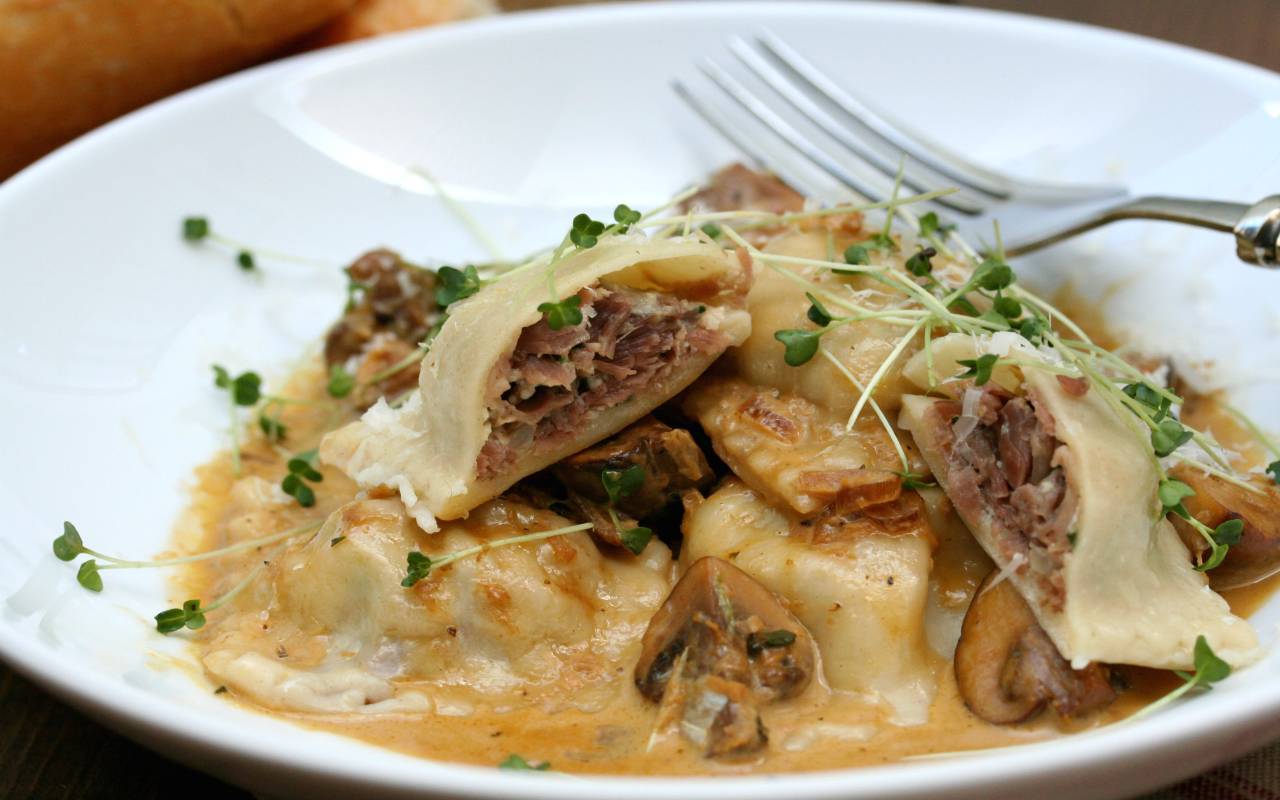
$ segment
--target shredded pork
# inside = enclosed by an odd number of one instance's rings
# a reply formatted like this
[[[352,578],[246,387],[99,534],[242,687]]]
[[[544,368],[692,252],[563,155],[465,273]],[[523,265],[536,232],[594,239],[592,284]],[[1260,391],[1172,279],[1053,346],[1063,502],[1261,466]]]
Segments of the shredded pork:
[[[1015,397],[998,387],[985,386],[969,418],[959,402],[939,401],[932,406],[932,423],[938,428],[939,440],[947,460],[949,495],[965,519],[989,518],[1005,560],[1021,557],[1039,578],[1047,601],[1056,610],[1061,610],[1064,597],[1062,563],[1070,548],[1069,532],[1079,504],[1058,455],[1064,445],[1054,435],[1054,420],[1033,396]]]
[[[583,321],[580,325],[552,330],[544,319],[524,329],[510,357],[495,366],[489,396],[491,433],[477,460],[477,474],[483,481],[513,462],[521,451],[563,439],[579,429],[594,411],[620,405],[646,386],[663,380],[691,354],[716,352],[728,345],[725,335],[699,325],[706,306],[668,295],[602,284],[579,291]]]

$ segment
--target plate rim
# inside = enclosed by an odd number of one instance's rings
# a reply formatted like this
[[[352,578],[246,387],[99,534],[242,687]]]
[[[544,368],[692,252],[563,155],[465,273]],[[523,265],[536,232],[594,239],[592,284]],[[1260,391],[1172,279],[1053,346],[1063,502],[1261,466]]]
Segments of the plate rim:
[[[964,793],[989,788],[994,780],[1010,784],[1083,770],[1113,769],[1165,749],[1184,751],[1204,734],[1256,728],[1280,735],[1280,685],[1259,688],[1255,693],[1214,704],[1181,705],[1162,714],[1165,726],[1117,724],[1092,732],[1018,748],[1019,753],[1038,757],[1010,757],[1007,751],[980,751],[954,759],[795,773],[772,773],[744,776],[541,776],[507,775],[496,769],[414,757],[376,748],[404,766],[393,774],[374,775],[355,761],[327,761],[304,752],[296,743],[237,737],[232,718],[214,719],[190,709],[176,715],[164,699],[96,671],[78,675],[72,658],[49,650],[9,624],[0,624],[0,659],[56,697],[168,757],[184,761],[235,782],[237,769],[288,771],[279,778],[324,779],[386,792],[420,794],[423,790],[472,797],[595,798],[602,787],[616,797],[637,798],[670,792],[689,798],[717,797],[768,798],[785,791],[801,797],[832,798],[866,792],[881,796],[928,796],[934,792]],[[265,64],[209,82],[135,110],[64,145],[0,183],[0,209],[20,199],[27,187],[139,127],[300,68],[329,64],[334,70],[399,51],[522,28],[535,33],[542,28],[610,18],[612,24],[664,16],[730,18],[736,10],[775,12],[781,19],[842,15],[907,20],[918,17],[976,20],[977,26],[1024,26],[1054,35],[1083,35],[1181,60],[1236,81],[1266,81],[1280,88],[1280,74],[1234,59],[1127,32],[1019,13],[916,3],[873,4],[812,0],[775,5],[759,0],[669,2],[561,7],[472,20],[343,45]],[[1200,761],[1187,760],[1186,775],[1219,763],[1258,745],[1241,736]],[[1168,783],[1186,776],[1174,770],[1149,783]],[[1099,738],[1110,748],[1091,753]],[[352,738],[353,746],[372,747]],[[242,710],[255,718],[262,712]]]

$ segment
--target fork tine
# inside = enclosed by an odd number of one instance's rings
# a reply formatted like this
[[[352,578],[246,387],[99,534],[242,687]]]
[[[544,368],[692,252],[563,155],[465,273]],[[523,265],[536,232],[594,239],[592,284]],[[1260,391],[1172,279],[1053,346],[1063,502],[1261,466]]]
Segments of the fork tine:
[[[819,186],[808,176],[782,159],[768,153],[765,148],[751,138],[740,134],[739,128],[723,110],[701,100],[679,81],[675,80],[671,85],[678,97],[713,129],[717,131],[748,159],[756,168],[770,171],[805,196],[819,198],[826,196],[834,201],[846,199],[833,197],[830,187]]]
[[[907,136],[901,126],[892,123],[844,90],[825,74],[783,41],[768,31],[764,31],[757,35],[756,40],[763,50],[800,81],[809,86],[852,122],[895,152],[908,156],[962,186],[1000,200],[1010,199],[1012,193],[1003,176],[993,174],[957,155],[948,153],[945,161],[934,155],[942,150],[932,143],[924,144]]]
[[[702,66],[704,74],[742,108],[773,133],[830,176],[864,197],[875,198],[887,196],[887,187],[878,187],[847,169],[802,134],[776,112],[714,62],[707,59]]]
[[[856,156],[891,179],[896,178],[900,167],[862,141],[846,127],[837,122],[740,37],[736,37],[729,42],[730,51],[740,62],[779,96],[825,133]],[[903,184],[915,192],[923,193],[932,189],[945,188],[946,177],[939,181],[936,175],[927,181],[915,173],[903,159]],[[952,195],[938,200],[941,205],[970,215],[983,213],[983,207],[964,195]]]
[[[1000,200],[1010,200],[1016,193],[1021,199],[1064,202],[1117,197],[1128,193],[1124,186],[1058,184],[1029,181],[998,173],[975,163],[876,111],[843,89],[809,61],[768,30],[759,32],[756,39],[761,48],[786,70],[808,85],[846,118],[895,152],[903,153],[962,186]]]

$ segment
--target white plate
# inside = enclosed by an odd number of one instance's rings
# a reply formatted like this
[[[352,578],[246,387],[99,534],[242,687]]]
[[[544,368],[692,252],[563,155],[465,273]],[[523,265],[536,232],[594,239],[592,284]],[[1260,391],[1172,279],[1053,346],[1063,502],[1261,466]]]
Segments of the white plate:
[[[769,27],[895,113],[978,159],[1038,177],[1123,180],[1142,190],[1253,200],[1280,188],[1280,76],[1207,55],[1119,34],[1014,16],[907,5],[682,3],[520,15],[391,38],[272,64],[159,103],[78,141],[0,186],[0,413],[4,458],[0,463],[0,598],[26,587],[0,614],[0,654],[72,704],[167,755],[262,793],[292,795],[693,798],[1124,796],[1201,771],[1280,735],[1280,666],[1272,656],[1213,691],[1147,721],[1023,749],[856,771],[709,780],[588,779],[516,774],[418,760],[237,710],[171,661],[190,658],[179,641],[152,634],[148,618],[169,600],[160,574],[111,574],[103,596],[89,596],[47,552],[64,519],[75,520],[91,545],[113,553],[148,554],[165,548],[190,469],[224,444],[224,409],[209,386],[211,361],[279,376],[338,312],[343,283],[338,272],[269,262],[261,280],[241,274],[223,254],[184,246],[176,230],[182,215],[208,213],[216,228],[254,243],[342,264],[368,246],[387,243],[418,259],[477,259],[485,253],[406,165],[422,165],[450,187],[514,254],[554,239],[576,211],[651,204],[735,155],[676,102],[667,84],[732,34]],[[1274,381],[1280,374],[1280,276],[1239,266],[1223,236],[1134,222],[1058,248],[1034,263],[1038,271],[1067,270],[1095,295],[1122,276],[1107,309],[1141,335],[1170,344],[1188,361],[1218,358],[1214,380],[1251,385],[1252,409],[1280,428]],[[1254,618],[1269,645],[1280,617],[1279,600]]]

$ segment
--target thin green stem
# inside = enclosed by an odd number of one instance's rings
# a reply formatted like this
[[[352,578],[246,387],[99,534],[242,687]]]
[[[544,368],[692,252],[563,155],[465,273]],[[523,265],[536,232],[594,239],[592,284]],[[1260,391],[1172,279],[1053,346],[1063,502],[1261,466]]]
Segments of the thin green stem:
[[[594,527],[592,523],[588,522],[547,531],[543,531],[484,543],[456,551],[431,562],[432,570],[497,547],[543,540],[576,532],[588,530]]]
[[[183,557],[150,561],[137,561],[118,558],[84,547],[85,553],[107,563],[99,569],[126,569],[167,567],[193,563],[251,550],[291,538],[313,532],[321,527],[324,521],[318,521],[270,535],[249,540],[214,550]]]
[[[869,402],[872,409],[892,443],[902,465],[904,473],[910,473],[910,464],[900,440],[896,432],[877,402],[872,398]],[[819,346],[819,353],[831,363],[861,392],[866,392],[865,388],[848,367],[824,347]]]

